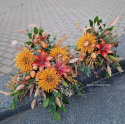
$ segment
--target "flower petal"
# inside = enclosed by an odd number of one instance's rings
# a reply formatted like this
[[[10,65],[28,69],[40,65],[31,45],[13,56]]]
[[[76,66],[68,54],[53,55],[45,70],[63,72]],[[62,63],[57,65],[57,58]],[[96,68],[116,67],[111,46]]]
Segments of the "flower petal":
[[[104,58],[106,59],[107,57],[107,53],[108,52],[104,51],[101,53]]]
[[[42,73],[44,66],[40,66],[39,69],[40,73],[41,71]]]
[[[54,57],[50,56],[49,56],[45,59],[49,61]]]
[[[62,66],[60,69],[61,72],[63,73],[70,72],[72,69],[70,67],[66,66]]]
[[[114,51],[112,50],[108,50],[107,53],[114,53]]]
[[[45,51],[43,49],[40,55],[40,60],[42,61],[46,60],[47,55]]]
[[[102,45],[100,44],[96,44],[96,47],[100,49],[102,48]]]
[[[48,61],[44,61],[43,65],[46,67],[51,67],[51,63]]]
[[[115,45],[110,44],[106,44],[102,47],[106,50],[112,49],[111,48]]]
[[[56,62],[56,66],[57,68],[61,66],[62,64],[60,58],[57,58]]]
[[[36,55],[32,55],[33,57],[34,58],[36,59],[34,60],[40,61],[40,57]]]
[[[102,39],[101,44],[101,45],[105,45],[105,43],[104,39]]]
[[[41,66],[40,61],[36,61],[31,64],[33,66]]]
[[[99,50],[98,49],[97,54],[101,54],[101,50]]]

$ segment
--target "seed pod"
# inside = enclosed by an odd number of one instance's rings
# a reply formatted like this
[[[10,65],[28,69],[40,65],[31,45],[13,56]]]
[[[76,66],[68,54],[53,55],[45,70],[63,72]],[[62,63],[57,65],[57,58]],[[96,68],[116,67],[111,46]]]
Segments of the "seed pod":
[[[36,75],[36,72],[34,71],[33,70],[30,74],[33,79]]]
[[[41,53],[43,51],[40,49],[35,50],[39,53]]]
[[[49,46],[43,41],[41,41],[41,45],[43,48],[47,48]]]
[[[33,70],[37,70],[38,68],[38,66],[33,66]]]
[[[91,54],[91,56],[94,60],[96,57],[96,53],[95,52]]]
[[[31,76],[29,75],[27,76],[25,76],[26,81],[27,80],[30,80]]]
[[[89,45],[89,41],[85,41],[84,46],[85,47],[87,47]]]
[[[34,39],[34,43],[37,44],[39,43],[39,40],[38,39]]]
[[[39,33],[38,35],[37,33],[35,36],[35,39],[39,39],[40,37]]]

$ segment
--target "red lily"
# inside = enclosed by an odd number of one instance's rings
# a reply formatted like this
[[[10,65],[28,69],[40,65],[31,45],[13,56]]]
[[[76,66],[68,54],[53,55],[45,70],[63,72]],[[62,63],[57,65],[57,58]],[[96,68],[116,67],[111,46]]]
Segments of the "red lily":
[[[51,63],[49,61],[54,57],[48,56],[47,58],[47,54],[43,49],[40,55],[41,56],[34,55],[33,58],[35,58],[36,62],[35,60],[32,64],[32,66],[38,66],[39,67],[39,71],[42,72],[43,68],[46,67],[51,67]]]
[[[114,51],[110,50],[114,45],[110,44],[105,44],[105,42],[103,38],[100,44],[96,44],[96,46],[99,50],[98,49],[97,54],[101,54],[105,59],[107,58],[107,54],[110,53],[114,53]]]
[[[66,73],[71,71],[73,69],[70,67],[66,66],[66,62],[61,62],[60,58],[57,58],[56,62],[56,66],[52,67],[52,68],[56,70],[59,76],[61,75],[65,75],[63,76],[67,77],[67,74]]]

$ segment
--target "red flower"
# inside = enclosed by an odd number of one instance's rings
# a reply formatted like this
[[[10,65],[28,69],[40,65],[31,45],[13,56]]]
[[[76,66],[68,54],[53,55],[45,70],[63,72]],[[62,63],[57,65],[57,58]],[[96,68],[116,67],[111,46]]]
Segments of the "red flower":
[[[43,68],[46,67],[51,67],[51,63],[49,61],[54,57],[48,56],[47,58],[47,54],[43,49],[40,55],[40,57],[36,55],[33,55],[33,59],[34,57],[36,61],[35,60],[32,64],[32,66],[38,66],[39,67],[39,71],[42,72]]]
[[[71,67],[67,66],[66,67],[66,62],[61,62],[60,58],[57,58],[56,62],[56,66],[52,67],[54,69],[57,71],[58,75],[65,75],[63,76],[67,77],[67,74],[66,73],[71,71],[73,69]]]
[[[109,50],[115,45],[109,44],[105,44],[105,42],[103,38],[100,44],[96,44],[96,46],[99,50],[98,49],[97,54],[101,54],[106,60],[107,57],[108,52],[109,53],[113,53],[115,51]]]

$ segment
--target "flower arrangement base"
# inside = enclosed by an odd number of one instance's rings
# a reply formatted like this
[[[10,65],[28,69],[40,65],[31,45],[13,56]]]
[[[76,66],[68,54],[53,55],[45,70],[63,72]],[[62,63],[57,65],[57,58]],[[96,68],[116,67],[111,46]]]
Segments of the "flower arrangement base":
[[[79,74],[77,76],[77,80],[83,84],[83,86],[87,86],[89,84],[93,83],[95,81],[100,80],[106,77],[106,71],[104,70],[102,71],[100,67],[99,67],[95,69],[95,71],[97,74],[98,75],[94,74],[94,72],[91,73],[89,77],[83,72],[82,71],[78,71]],[[121,66],[124,71],[125,68],[125,60],[122,60],[120,63]],[[114,74],[118,72],[118,70],[114,68],[112,68],[112,74]]]
[[[71,106],[67,107],[69,111],[66,116],[62,119],[62,123],[66,123],[77,122],[81,123],[84,121],[88,122],[90,124],[93,119],[93,122],[98,124],[100,120],[101,121],[104,121],[102,120],[108,116],[104,115],[108,113],[109,115],[107,119],[107,123],[110,122],[111,122],[116,119],[118,119],[122,120],[123,119],[121,115],[123,115],[125,114],[124,109],[122,110],[119,109],[123,107],[124,107],[125,103],[123,101],[125,98],[123,94],[125,89],[125,82],[124,84],[125,76],[125,70],[124,72],[120,74],[119,72],[113,75],[110,79],[104,78],[98,81],[94,82],[94,83],[93,87],[92,85],[88,86],[85,92],[87,99],[83,98],[85,97],[74,96],[70,98],[69,102],[71,103],[72,107],[72,109],[71,110]],[[33,110],[35,111],[30,110],[30,112],[25,113],[18,115],[20,116],[15,115],[13,120],[11,117],[8,121],[6,118],[6,122],[14,120],[13,122],[18,120],[19,121],[22,123],[23,123],[28,121],[30,123],[36,121],[35,117],[36,118],[39,113],[39,118],[37,121],[37,123],[43,122],[46,121],[46,123],[49,123],[51,119],[51,123],[58,123],[58,122],[50,117],[50,119],[45,119],[45,117],[49,115],[48,114],[45,109],[38,107],[40,108]],[[10,111],[10,114],[7,115],[8,112],[9,114],[9,109],[5,111],[5,109],[2,109],[0,110],[0,120],[5,119],[5,118],[16,114],[25,110],[27,110],[31,108],[29,107],[24,98],[24,101],[18,105],[16,107],[16,111]],[[107,106],[106,107],[105,109],[102,109],[102,107],[105,107],[102,103],[103,103]],[[29,117],[27,121],[27,118],[24,118],[24,114]],[[32,115],[33,112],[33,115],[37,115],[34,117]],[[21,118],[22,119],[24,120],[21,122]],[[115,99],[115,103],[114,105],[114,101]],[[1,110],[2,110],[4,111],[2,112]],[[100,114],[100,116],[97,115]],[[112,112],[115,111],[114,113]],[[77,118],[78,120],[75,119]],[[119,106],[120,104],[120,108]],[[98,109],[98,113],[97,111]],[[117,118],[116,117],[117,114]]]

